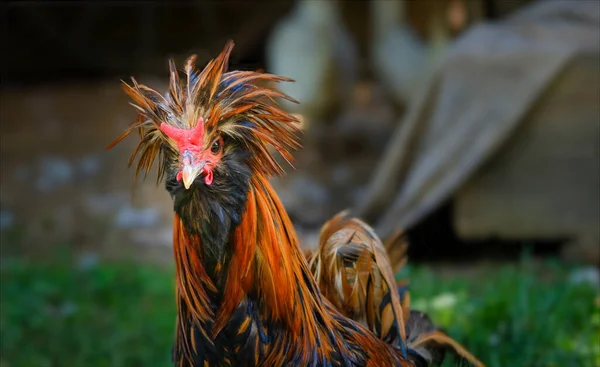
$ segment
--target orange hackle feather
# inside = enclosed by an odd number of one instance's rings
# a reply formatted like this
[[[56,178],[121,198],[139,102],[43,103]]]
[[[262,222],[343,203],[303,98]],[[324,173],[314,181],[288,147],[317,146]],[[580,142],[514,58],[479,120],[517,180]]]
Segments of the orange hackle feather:
[[[193,205],[199,194],[190,190],[191,206],[182,209],[175,215],[173,241],[176,270],[176,292],[178,309],[174,357],[176,365],[213,366],[242,364],[268,366],[328,364],[333,366],[351,364],[371,366],[417,366],[406,354],[404,320],[407,316],[396,290],[390,283],[394,279],[382,245],[361,255],[358,268],[361,277],[371,270],[370,263],[374,260],[380,268],[392,298],[389,309],[383,313],[384,327],[387,331],[392,323],[398,326],[399,338],[393,346],[368,330],[377,316],[371,312],[366,318],[371,321],[365,326],[343,315],[334,303],[323,297],[301,250],[291,221],[269,181],[270,176],[284,173],[274,155],[276,151],[288,164],[293,162],[292,151],[299,149],[299,120],[281,109],[275,101],[280,98],[294,101],[271,85],[291,79],[256,71],[226,71],[234,42],[229,41],[220,55],[211,61],[199,73],[195,68],[195,55],[189,58],[184,66],[185,81],[181,79],[174,62],[169,60],[170,78],[168,91],[164,96],[132,79],[132,86],[123,82],[123,88],[138,113],[138,119],[108,147],[112,147],[136,130],[141,138],[129,160],[129,166],[138,158],[134,172],[147,174],[158,157],[158,181],[179,167],[179,154],[176,142],[160,129],[162,123],[177,129],[194,129],[201,120],[205,126],[199,145],[206,150],[217,137],[229,137],[242,144],[248,153],[246,161],[251,172],[243,210],[240,219],[227,235],[227,253],[208,271],[204,250],[210,245],[189,230],[195,223],[212,215],[200,206]],[[360,291],[353,294],[364,302],[367,297],[383,297],[380,293],[367,295],[370,284],[361,283]],[[360,222],[350,221],[352,225],[360,227]]]
[[[176,342],[179,343],[190,353],[195,344],[185,333],[186,328],[182,323],[187,317],[199,322],[205,323],[214,317],[213,312],[208,306],[210,303],[207,291],[216,292],[215,286],[210,278],[206,273],[202,264],[202,259],[199,251],[200,247],[200,242],[198,236],[190,236],[183,228],[180,218],[175,214],[173,246],[176,269],[176,274],[186,274],[186,277],[176,276],[176,298],[184,302],[177,302],[178,316],[178,320]]]

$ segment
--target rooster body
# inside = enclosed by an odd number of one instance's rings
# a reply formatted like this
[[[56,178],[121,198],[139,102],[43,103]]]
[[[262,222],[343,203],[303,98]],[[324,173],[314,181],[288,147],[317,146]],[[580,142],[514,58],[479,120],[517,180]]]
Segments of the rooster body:
[[[163,179],[174,204],[174,255],[176,267],[176,300],[178,309],[173,357],[176,366],[424,366],[423,359],[407,346],[400,298],[395,286],[386,288],[390,306],[377,320],[385,319],[387,333],[381,338],[369,330],[369,325],[347,316],[322,293],[300,248],[291,221],[269,182],[271,175],[283,173],[273,154],[275,150],[287,161],[292,162],[291,150],[299,149],[297,120],[279,108],[274,98],[289,98],[275,89],[260,85],[290,80],[273,75],[248,71],[227,71],[227,62],[234,43],[229,42],[224,51],[199,73],[194,68],[194,56],[185,65],[186,81],[182,81],[174,64],[170,62],[171,77],[169,91],[163,95],[133,80],[133,85],[123,84],[140,117],[111,147],[138,129],[142,140],[130,158],[131,165],[139,154],[136,172],[148,173],[155,159],[159,158],[158,179]]]

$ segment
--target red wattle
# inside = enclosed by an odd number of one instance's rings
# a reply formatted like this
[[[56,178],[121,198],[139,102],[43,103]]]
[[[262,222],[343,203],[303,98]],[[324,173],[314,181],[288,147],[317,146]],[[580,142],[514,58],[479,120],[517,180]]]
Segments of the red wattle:
[[[211,185],[213,181],[213,175],[212,170],[208,169],[209,170],[205,170],[205,180],[204,180],[206,185]]]

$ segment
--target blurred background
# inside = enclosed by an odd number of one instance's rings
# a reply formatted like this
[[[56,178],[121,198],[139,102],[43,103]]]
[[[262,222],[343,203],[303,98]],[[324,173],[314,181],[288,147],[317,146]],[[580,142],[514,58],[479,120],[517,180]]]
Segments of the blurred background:
[[[296,169],[272,180],[298,231],[303,246],[314,247],[323,221],[346,207],[370,222],[383,238],[404,227],[410,240],[409,265],[399,276],[410,278],[415,307],[432,313],[432,318],[489,366],[600,366],[600,2],[593,0],[553,1],[510,0],[222,1],[187,2],[9,2],[2,5],[0,221],[1,256],[0,367],[75,366],[169,366],[175,319],[171,241],[172,203],[165,189],[152,178],[135,183],[126,162],[137,141],[132,137],[109,152],[104,149],[136,117],[119,85],[130,76],[161,91],[167,83],[167,59],[173,57],[179,64],[194,52],[200,66],[219,53],[228,39],[236,41],[230,69],[261,69],[297,80],[281,87],[301,104],[284,106],[303,120],[303,150],[296,154]]]

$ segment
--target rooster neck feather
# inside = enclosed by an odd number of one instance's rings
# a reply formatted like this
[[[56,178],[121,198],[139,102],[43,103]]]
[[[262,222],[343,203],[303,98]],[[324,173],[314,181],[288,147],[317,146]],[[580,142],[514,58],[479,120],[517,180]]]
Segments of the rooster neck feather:
[[[165,186],[173,199],[175,212],[180,219],[187,233],[198,237],[204,265],[209,276],[220,286],[220,269],[226,267],[232,249],[229,245],[230,235],[233,229],[239,225],[246,203],[251,172],[249,167],[243,162],[244,153],[240,151],[234,151],[224,157],[220,165],[216,167],[218,178],[221,171],[228,173],[228,180],[224,182],[217,178],[213,185],[196,188],[192,190],[186,190],[176,178],[176,171],[171,169]]]
[[[223,271],[217,281],[224,284],[223,297],[218,296],[217,287],[205,269],[202,235],[189,234],[184,218],[177,216],[175,223],[175,256],[177,267],[177,291],[179,302],[176,360],[192,360],[202,365],[203,361],[211,362],[210,350],[221,348],[221,355],[240,348],[229,334],[238,335],[242,334],[239,330],[248,328],[248,323],[265,329],[262,342],[256,334],[257,344],[244,358],[256,358],[266,365],[283,365],[294,360],[299,365],[307,365],[321,361],[346,361],[364,365],[367,359],[390,362],[398,358],[390,346],[381,341],[373,343],[367,330],[340,315],[319,292],[298,245],[292,224],[276,194],[265,177],[257,173],[250,179],[246,202],[238,225],[232,228],[229,238],[226,266],[218,265]],[[274,337],[287,346],[286,350],[277,349],[269,339]],[[251,318],[245,310],[249,307],[256,311]],[[241,308],[245,322],[238,320]]]

